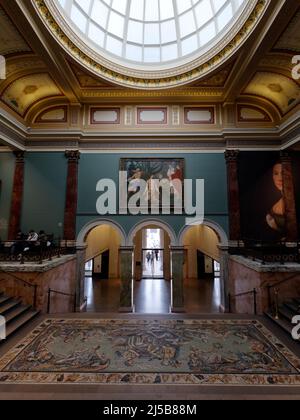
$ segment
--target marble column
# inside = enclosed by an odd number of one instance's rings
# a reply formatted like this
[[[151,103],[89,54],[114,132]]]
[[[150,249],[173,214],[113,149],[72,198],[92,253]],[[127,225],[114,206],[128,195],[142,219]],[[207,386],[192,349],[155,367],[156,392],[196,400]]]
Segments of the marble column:
[[[120,274],[121,280],[120,303],[120,307],[119,312],[134,312],[133,301],[133,257],[134,247],[120,247],[119,251],[120,255]]]
[[[84,292],[85,280],[85,269],[86,255],[86,251],[87,245],[80,245],[76,247],[77,264],[76,269],[76,288],[75,286],[76,293],[76,308],[79,313],[81,309],[84,304],[85,296]]]
[[[229,221],[230,241],[237,241],[241,239],[241,227],[240,204],[239,190],[238,173],[238,162],[239,150],[227,150],[225,153],[225,157],[227,165],[227,175],[228,193],[229,215]]]
[[[16,239],[17,234],[20,229],[21,225],[22,207],[23,198],[24,180],[24,169],[25,165],[24,152],[16,151],[14,153],[16,158],[15,163],[15,168],[12,194],[10,216],[8,234],[8,240],[12,240]]]
[[[285,205],[286,219],[286,223],[287,241],[292,242],[297,241],[298,237],[298,228],[296,208],[294,183],[292,161],[290,153],[285,151],[281,153],[282,172],[283,184],[283,197]]]
[[[171,274],[172,284],[171,291],[172,295],[171,306],[171,311],[175,313],[180,313],[185,312],[184,305],[184,292],[183,271],[184,265],[185,251],[183,247],[171,247]]]
[[[221,309],[220,307],[221,312],[229,312],[229,298],[228,300],[230,290],[229,277],[229,255],[228,248],[229,247],[220,245],[219,247],[220,257],[220,270],[221,268],[220,276],[221,298]]]
[[[67,151],[65,155],[68,160],[67,184],[66,197],[65,211],[64,218],[64,239],[68,241],[75,241],[76,237],[76,216],[77,210],[78,188],[78,165],[80,157],[79,151]]]

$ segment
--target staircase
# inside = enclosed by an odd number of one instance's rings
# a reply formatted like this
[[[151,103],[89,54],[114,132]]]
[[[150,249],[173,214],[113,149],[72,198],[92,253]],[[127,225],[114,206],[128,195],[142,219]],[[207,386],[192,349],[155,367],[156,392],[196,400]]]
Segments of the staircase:
[[[294,327],[293,323],[292,325],[292,320],[295,316],[300,315],[300,298],[295,298],[290,300],[286,301],[279,305],[279,309],[278,311],[279,315],[279,319],[275,318],[274,314],[268,313],[266,313],[266,315],[287,332],[291,334]]]
[[[21,328],[30,321],[34,319],[39,313],[39,311],[34,310],[31,305],[24,305],[21,300],[17,298],[13,298],[6,295],[2,292],[0,292],[0,315],[6,319],[6,336],[7,338]]]

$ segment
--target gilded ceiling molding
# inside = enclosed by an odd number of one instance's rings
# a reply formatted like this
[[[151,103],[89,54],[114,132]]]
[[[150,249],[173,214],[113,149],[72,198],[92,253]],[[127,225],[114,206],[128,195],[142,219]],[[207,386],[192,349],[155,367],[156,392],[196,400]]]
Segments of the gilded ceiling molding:
[[[193,98],[197,97],[202,99],[207,98],[215,97],[222,98],[224,93],[223,89],[209,89],[185,88],[187,89],[159,90],[148,91],[144,90],[103,90],[99,91],[95,90],[82,90],[83,97],[88,98],[150,98],[173,97],[193,97]]]
[[[86,45],[82,41],[68,26],[62,16],[55,7],[54,3],[48,0],[31,0],[34,6],[42,20],[54,37],[65,50],[79,63],[91,72],[103,78],[108,81],[127,87],[138,89],[163,89],[181,86],[185,84],[190,83],[210,74],[231,57],[245,41],[257,25],[270,3],[270,0],[255,0],[251,2],[236,26],[229,34],[225,35],[221,42],[207,53],[189,63],[167,71],[152,72],[133,70],[113,63],[93,51]]]

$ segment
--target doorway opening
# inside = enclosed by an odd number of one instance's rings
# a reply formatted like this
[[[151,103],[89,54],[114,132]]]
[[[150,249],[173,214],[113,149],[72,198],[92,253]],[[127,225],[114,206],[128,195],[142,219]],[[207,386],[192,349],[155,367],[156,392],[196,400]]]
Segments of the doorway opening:
[[[170,270],[170,238],[167,232],[163,229],[157,226],[152,225],[143,228],[137,233],[134,239],[135,250],[134,257],[134,304],[136,313],[166,314],[170,312],[171,297]]]
[[[90,231],[86,238],[87,247],[86,252],[85,277],[85,287],[84,294],[87,299],[87,312],[117,312],[119,308],[120,294],[119,251],[121,244],[121,237],[117,229],[110,225],[102,225],[96,227]]]
[[[184,267],[184,277],[185,305],[188,312],[199,313],[221,313],[223,305],[220,257],[219,248],[220,240],[216,232],[210,227],[202,225],[192,227],[186,231],[182,241],[186,251],[186,255]]]
[[[149,229],[143,229],[143,238],[142,261],[142,279],[164,279],[164,231],[161,229]]]

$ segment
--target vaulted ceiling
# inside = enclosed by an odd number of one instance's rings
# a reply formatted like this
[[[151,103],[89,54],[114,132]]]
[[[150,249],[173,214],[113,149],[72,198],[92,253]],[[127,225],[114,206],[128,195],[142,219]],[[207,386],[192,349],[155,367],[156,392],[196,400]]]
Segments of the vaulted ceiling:
[[[291,147],[300,140],[300,94],[299,81],[292,79],[293,57],[300,53],[300,2],[296,0],[280,0],[269,3],[266,12],[253,31],[240,48],[229,54],[219,65],[192,81],[188,79],[165,89],[158,83],[156,88],[144,89],[138,86],[126,87],[116,79],[103,77],[83,62],[60,44],[36,11],[37,0],[0,0],[0,54],[6,58],[6,79],[0,81],[0,138],[2,143],[14,148],[29,149],[49,149],[54,150],[74,147],[83,149],[157,147],[166,144],[184,148],[221,148],[229,147],[275,149]]]

